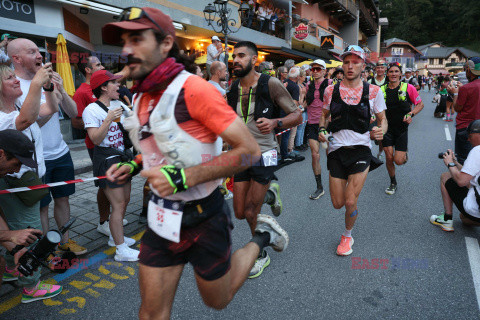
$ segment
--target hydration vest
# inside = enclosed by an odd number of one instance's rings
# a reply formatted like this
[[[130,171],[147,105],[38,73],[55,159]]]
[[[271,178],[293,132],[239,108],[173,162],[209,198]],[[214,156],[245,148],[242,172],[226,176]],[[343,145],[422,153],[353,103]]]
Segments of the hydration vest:
[[[370,122],[371,114],[369,100],[369,85],[367,82],[363,82],[363,90],[361,100],[357,105],[349,105],[342,100],[340,93],[340,83],[335,85],[333,91],[331,105],[330,103],[331,121],[328,131],[335,133],[341,130],[349,129],[362,134],[368,131]]]
[[[316,89],[314,80],[312,80],[309,85],[308,88],[306,95],[306,99],[307,105],[309,105],[314,101],[315,97],[315,93]],[[321,101],[323,102],[325,89],[327,88],[329,84],[329,80],[328,79],[324,79],[320,85],[318,90],[320,95],[319,96]]]
[[[381,89],[383,93],[387,108],[386,113],[387,120],[389,124],[395,124],[395,129],[404,129],[408,128],[408,124],[403,121],[404,117],[407,113],[411,112],[411,108],[412,102],[411,102],[407,92],[408,87],[408,83],[404,82],[400,82],[400,86],[394,89],[389,89],[388,84],[381,86]],[[387,89],[389,90],[390,94],[387,94]],[[394,90],[397,90],[397,93],[393,92]]]
[[[268,83],[270,76],[265,74],[261,74],[257,84],[256,92],[254,102],[255,100],[254,120],[264,117],[264,118],[271,119],[278,118],[280,113],[280,108],[272,101],[269,90]],[[232,85],[229,92],[227,94],[227,99],[228,103],[236,113],[239,99],[238,89],[240,80],[236,80]]]

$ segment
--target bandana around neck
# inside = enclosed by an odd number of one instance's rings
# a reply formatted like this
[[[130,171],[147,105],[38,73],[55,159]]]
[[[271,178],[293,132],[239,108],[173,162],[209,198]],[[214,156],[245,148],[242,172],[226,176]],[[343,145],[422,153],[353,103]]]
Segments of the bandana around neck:
[[[149,74],[145,79],[141,80],[133,87],[132,86],[132,91],[137,92],[147,92],[155,90],[164,87],[170,83],[177,74],[184,70],[184,66],[181,64],[176,62],[175,58],[169,57]]]

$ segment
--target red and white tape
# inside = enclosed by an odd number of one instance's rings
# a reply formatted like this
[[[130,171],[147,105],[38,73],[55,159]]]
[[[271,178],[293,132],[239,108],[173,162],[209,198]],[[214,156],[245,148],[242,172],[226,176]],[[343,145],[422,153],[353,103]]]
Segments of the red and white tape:
[[[275,136],[279,136],[286,132],[290,131],[290,130],[303,124],[307,122],[309,120],[306,120],[300,124],[296,126],[285,130],[276,134],[275,135]]]
[[[100,177],[96,177],[84,179],[80,179],[65,181],[51,183],[27,187],[23,187],[8,189],[0,190],[0,194],[5,194],[21,192],[34,190],[46,188],[51,187],[55,187],[69,184],[73,184],[87,182],[98,180],[107,178],[105,177],[107,176],[98,176]]]

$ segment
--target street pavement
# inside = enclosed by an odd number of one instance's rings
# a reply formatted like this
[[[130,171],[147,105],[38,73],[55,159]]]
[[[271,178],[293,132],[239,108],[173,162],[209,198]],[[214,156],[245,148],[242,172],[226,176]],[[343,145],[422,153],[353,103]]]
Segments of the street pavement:
[[[306,160],[283,168],[277,172],[285,210],[277,221],[289,232],[290,244],[285,253],[277,253],[269,249],[271,264],[258,279],[246,281],[232,302],[225,310],[215,311],[204,306],[197,290],[191,265],[186,266],[178,289],[172,311],[172,319],[470,319],[478,319],[480,314],[474,278],[480,265],[477,228],[464,228],[458,217],[458,211],[454,209],[454,233],[447,233],[429,223],[429,215],[441,213],[443,209],[439,187],[439,177],[446,169],[438,153],[453,147],[454,125],[433,117],[434,106],[431,102],[434,93],[420,93],[427,107],[413,119],[409,134],[409,162],[397,170],[398,191],[391,197],[383,191],[390,184],[385,164],[369,174],[358,203],[359,216],[352,234],[355,240],[352,256],[338,257],[335,252],[344,228],[344,210],[334,210],[329,196],[325,154],[320,155],[326,194],[315,202],[307,198],[314,191],[315,183],[311,168],[309,151],[305,152]],[[0,297],[0,319],[46,319],[50,317],[69,319],[135,319],[140,305],[136,263],[117,263],[113,261],[113,250],[106,247],[106,237],[97,235],[94,229],[97,222],[95,198],[96,190],[91,183],[78,186],[77,194],[72,200],[72,214],[77,215],[87,230],[76,230],[80,243],[100,247],[85,256],[87,267],[69,270],[65,275],[45,274],[44,279],[64,285],[64,293],[54,298],[28,304],[19,304],[20,289],[11,290]],[[141,188],[143,180],[136,176],[127,219],[132,222],[126,228],[128,234],[140,238],[138,225],[135,220],[141,205]],[[234,220],[233,249],[238,249],[251,239],[246,221]],[[270,209],[265,205],[261,213],[270,213]]]

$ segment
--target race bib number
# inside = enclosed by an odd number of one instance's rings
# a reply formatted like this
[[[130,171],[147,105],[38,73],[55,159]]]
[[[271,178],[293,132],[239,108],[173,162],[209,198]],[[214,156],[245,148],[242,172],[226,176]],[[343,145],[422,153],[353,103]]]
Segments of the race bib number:
[[[262,155],[264,166],[268,167],[269,166],[276,166],[277,164],[277,150],[275,149],[273,149],[262,153]]]
[[[180,232],[183,213],[183,203],[179,201],[173,201],[161,198],[153,194],[148,205],[148,224],[149,228],[162,238],[178,243],[180,240]]]

